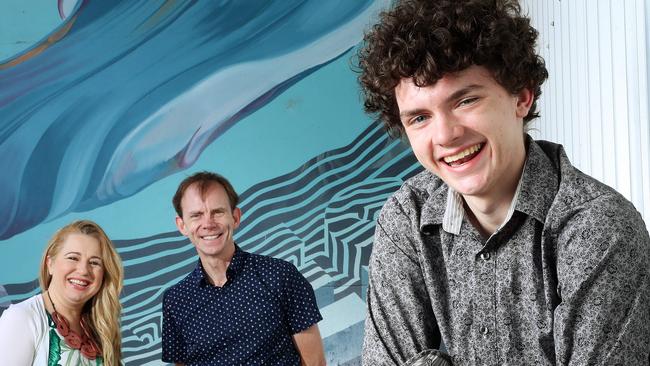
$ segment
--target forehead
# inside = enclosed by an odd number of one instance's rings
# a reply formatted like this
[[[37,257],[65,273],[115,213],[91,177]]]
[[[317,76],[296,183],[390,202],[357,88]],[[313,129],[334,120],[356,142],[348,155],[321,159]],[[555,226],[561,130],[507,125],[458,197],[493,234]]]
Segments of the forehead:
[[[70,252],[76,252],[88,255],[89,256],[94,256],[101,257],[101,247],[98,239],[92,236],[84,234],[78,233],[72,233],[68,234],[62,243],[58,253],[64,254]]]
[[[183,212],[187,212],[202,207],[206,204],[229,207],[229,200],[226,192],[222,185],[216,182],[211,182],[202,187],[200,183],[195,183],[189,186],[184,193],[181,200],[181,204]]]

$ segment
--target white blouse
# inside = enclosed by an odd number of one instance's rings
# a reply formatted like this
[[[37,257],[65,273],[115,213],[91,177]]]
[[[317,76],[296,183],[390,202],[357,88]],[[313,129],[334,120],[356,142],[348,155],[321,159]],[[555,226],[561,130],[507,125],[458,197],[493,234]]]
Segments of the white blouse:
[[[4,311],[0,319],[0,365],[31,366],[52,366],[56,365],[67,366],[97,366],[102,365],[101,357],[91,360],[84,357],[79,350],[70,348],[58,332],[49,318],[44,305],[42,295],[38,294],[22,302],[12,305]],[[56,349],[57,342],[59,351],[52,354],[53,359],[49,360],[50,348]],[[50,338],[53,333],[57,338]],[[60,359],[56,363],[56,357]]]

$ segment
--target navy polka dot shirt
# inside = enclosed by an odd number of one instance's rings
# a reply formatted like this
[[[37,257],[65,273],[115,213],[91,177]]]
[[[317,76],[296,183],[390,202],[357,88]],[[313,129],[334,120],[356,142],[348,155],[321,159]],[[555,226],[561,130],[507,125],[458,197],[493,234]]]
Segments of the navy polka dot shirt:
[[[300,365],[300,358],[292,340],[292,335],[308,328],[322,319],[310,284],[291,263],[279,259],[248,253],[237,247],[226,274],[228,282],[222,287],[212,286],[205,277],[200,260],[195,270],[177,284],[166,290],[163,299],[163,361],[191,365]]]

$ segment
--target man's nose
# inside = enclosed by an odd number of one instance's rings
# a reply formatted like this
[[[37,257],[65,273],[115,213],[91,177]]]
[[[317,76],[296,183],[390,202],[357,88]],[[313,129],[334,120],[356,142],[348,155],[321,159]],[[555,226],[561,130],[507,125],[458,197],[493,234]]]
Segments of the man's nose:
[[[435,145],[444,146],[449,146],[453,145],[454,141],[461,137],[463,135],[464,129],[457,119],[453,115],[446,113],[448,114],[441,114],[435,117],[434,123],[430,124],[432,141]]]
[[[211,226],[215,225],[216,221],[216,219],[214,215],[205,215],[203,218],[203,226],[211,227]]]

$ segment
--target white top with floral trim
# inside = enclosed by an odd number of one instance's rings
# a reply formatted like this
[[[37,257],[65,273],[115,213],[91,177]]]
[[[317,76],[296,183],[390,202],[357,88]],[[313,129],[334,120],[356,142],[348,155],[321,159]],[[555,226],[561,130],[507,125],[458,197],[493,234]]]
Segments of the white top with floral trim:
[[[103,364],[101,358],[90,360],[84,357],[79,350],[70,348],[51,324],[44,306],[42,295],[38,294],[22,302],[12,305],[4,311],[0,319],[0,365],[33,366],[57,365],[66,366],[98,366]],[[49,360],[50,352],[50,338],[51,330],[57,335],[60,352],[53,352],[53,358],[60,356],[58,363],[51,363],[56,360]],[[56,339],[52,343],[57,343]]]

